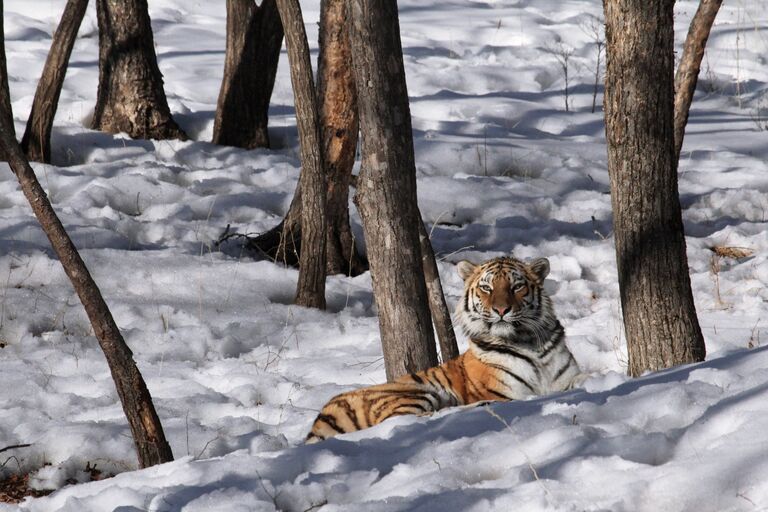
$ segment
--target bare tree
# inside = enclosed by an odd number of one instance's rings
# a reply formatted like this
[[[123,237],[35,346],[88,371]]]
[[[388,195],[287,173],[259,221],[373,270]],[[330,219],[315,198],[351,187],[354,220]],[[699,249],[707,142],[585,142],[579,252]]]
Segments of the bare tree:
[[[594,73],[594,78],[591,113],[594,113],[596,109],[597,96],[602,75],[602,66],[603,54],[605,50],[605,45],[604,22],[596,16],[590,16],[587,21],[581,26],[584,33],[591,38],[596,47],[596,59]]]
[[[348,14],[346,0],[321,0],[318,69],[318,97],[323,154],[326,168],[328,189],[327,194],[328,225],[327,232],[327,270],[329,274],[343,273],[353,275],[361,273],[367,268],[367,264],[357,251],[349,220],[349,190],[359,133],[359,119],[348,29]]]
[[[444,362],[459,356],[458,346],[449,310],[446,303],[433,248],[423,222],[418,223],[422,264],[428,295],[429,306],[437,335],[440,348],[441,359]]]
[[[259,6],[254,0],[227,0],[227,29],[225,66],[213,129],[213,143],[250,149],[258,147],[269,147],[268,122],[268,111],[277,69],[283,37],[283,29],[275,0],[263,0]]]
[[[404,374],[422,370],[437,364],[437,360],[422,265],[418,226],[421,221],[417,207],[415,166],[411,123],[401,46],[398,15],[396,2],[385,0],[349,0],[350,34],[354,75],[357,86],[362,142],[362,163],[355,200],[363,222],[379,319],[387,379],[392,380]]]
[[[326,247],[326,189],[324,165],[320,148],[320,130],[316,97],[308,44],[299,0],[277,0],[281,20],[284,28],[294,94],[301,152],[302,168],[300,179],[302,212],[301,217],[301,226],[303,251],[301,252],[296,304],[309,307],[325,308]]]
[[[15,127],[13,121],[9,87],[6,57],[4,31],[3,1],[0,0],[0,115],[6,122],[5,124],[7,133],[7,137],[15,143],[16,142]],[[0,143],[0,160],[5,161],[9,161],[9,155],[4,146]]]
[[[673,97],[674,40],[673,27],[673,0],[605,0],[607,63],[605,104],[609,170],[620,293],[629,355],[629,374],[636,376],[647,370],[656,370],[679,364],[704,360],[705,347],[692,297],[677,180],[677,161],[674,156]]]
[[[51,47],[35,95],[31,111],[22,140],[21,145],[29,160],[47,163],[51,163],[51,131],[69,61],[76,37],[88,4],[88,0],[69,0],[65,7],[58,27],[53,37]]]
[[[701,0],[690,26],[686,39],[682,55],[675,78],[674,117],[674,143],[676,160],[679,160],[691,104],[696,87],[706,44],[713,24],[723,0]]]
[[[346,28],[347,20],[346,0],[322,0],[320,20],[320,50],[318,60],[317,87],[323,157],[326,174],[327,193],[326,206],[327,212],[326,235],[326,269],[328,274],[358,275],[367,270],[367,261],[358,253],[350,226],[348,197],[358,138],[358,117],[356,91],[351,65],[351,56],[348,32]],[[247,245],[270,258],[288,265],[298,265],[301,252],[302,240],[300,220],[302,216],[301,186],[298,186],[288,211],[281,223],[267,232],[248,240]]]
[[[124,132],[133,138],[176,139],[186,140],[187,136],[178,126],[171,116],[163,86],[162,76],[158,67],[154,47],[154,42],[146,0],[96,0],[99,29],[99,81],[97,98],[92,125],[94,129],[113,133]]]
[[[5,67],[5,52],[3,46],[0,57],[0,147],[7,157],[8,162],[19,182],[22,190],[81,301],[88,316],[96,336],[105,355],[133,436],[140,467],[146,467],[174,460],[145,383],[121,334],[96,284],[56,214],[15,138],[8,89],[8,76]],[[0,26],[2,26],[2,1],[0,0]]]

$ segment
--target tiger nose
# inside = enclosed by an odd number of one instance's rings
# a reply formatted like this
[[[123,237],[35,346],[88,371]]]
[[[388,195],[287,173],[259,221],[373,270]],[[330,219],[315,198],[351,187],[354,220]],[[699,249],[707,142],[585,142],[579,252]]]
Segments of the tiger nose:
[[[511,306],[506,306],[498,307],[494,306],[493,309],[502,317],[506,314],[512,309]]]

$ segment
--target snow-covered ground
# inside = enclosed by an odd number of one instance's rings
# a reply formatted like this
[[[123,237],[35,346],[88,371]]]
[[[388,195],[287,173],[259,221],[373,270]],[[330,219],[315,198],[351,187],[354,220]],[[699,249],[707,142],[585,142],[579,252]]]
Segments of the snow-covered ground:
[[[22,511],[321,510],[325,511],[498,510],[726,511],[768,510],[768,238],[768,0],[725,1],[711,37],[681,159],[680,186],[695,299],[708,350],[707,362],[630,380],[625,375],[626,351],[619,308],[602,112],[591,113],[596,47],[590,28],[602,14],[599,0],[401,0],[400,17],[415,139],[420,207],[430,226],[449,303],[455,304],[462,288],[453,263],[511,253],[521,258],[547,256],[553,265],[549,285],[572,352],[591,377],[583,390],[525,401],[392,420],[372,429],[311,446],[300,444],[319,408],[335,393],[385,380],[369,275],[328,278],[328,312],[291,306],[298,272],[246,256],[232,243],[221,253],[213,244],[228,224],[242,233],[262,232],[278,222],[290,202],[299,167],[292,93],[285,54],[279,68],[270,120],[275,150],[243,151],[209,144],[224,55],[224,2],[150,0],[156,46],[172,113],[196,142],[136,141],[84,129],[96,99],[97,31],[93,5],[84,21],[64,87],[53,139],[54,165],[34,165],[39,177],[95,277],[146,378],[177,461],[138,472],[129,431],[104,360],[81,307],[9,170],[0,167],[0,447],[27,442],[32,446],[1,453],[2,475],[31,470],[33,485],[41,489],[62,488],[67,479],[86,480],[86,463],[117,477],[63,488],[49,497],[24,501]],[[17,133],[21,133],[64,0],[5,0],[5,27],[11,90]],[[676,37],[681,44],[698,2],[677,1]],[[712,260],[712,245],[747,247],[755,254],[742,260]],[[311,46],[316,57],[318,2],[303,2]],[[565,112],[563,76],[556,55],[570,50],[570,112]]]

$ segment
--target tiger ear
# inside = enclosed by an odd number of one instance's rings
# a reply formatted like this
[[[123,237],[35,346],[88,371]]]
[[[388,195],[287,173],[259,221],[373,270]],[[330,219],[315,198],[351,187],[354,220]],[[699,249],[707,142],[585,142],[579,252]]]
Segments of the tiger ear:
[[[542,284],[550,271],[550,264],[547,258],[538,258],[532,262],[529,266],[530,270],[536,275]]]
[[[477,267],[477,265],[467,260],[461,260],[457,265],[457,271],[461,278],[465,281],[472,275]]]

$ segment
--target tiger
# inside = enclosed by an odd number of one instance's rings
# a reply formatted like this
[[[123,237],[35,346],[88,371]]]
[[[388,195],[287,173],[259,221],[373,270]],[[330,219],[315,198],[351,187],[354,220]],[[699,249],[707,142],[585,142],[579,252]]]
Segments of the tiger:
[[[581,383],[585,377],[565,342],[564,328],[555,315],[551,299],[542,286],[550,270],[549,260],[540,258],[528,263],[510,256],[493,258],[478,265],[464,259],[457,264],[458,273],[464,281],[464,293],[456,308],[454,316],[468,338],[469,348],[463,354],[436,367],[397,378],[394,382],[362,388],[337,395],[324,406],[315,420],[305,442],[312,444],[340,434],[366,429],[391,417],[410,414],[426,415],[443,408],[484,402],[513,400],[567,390]]]

